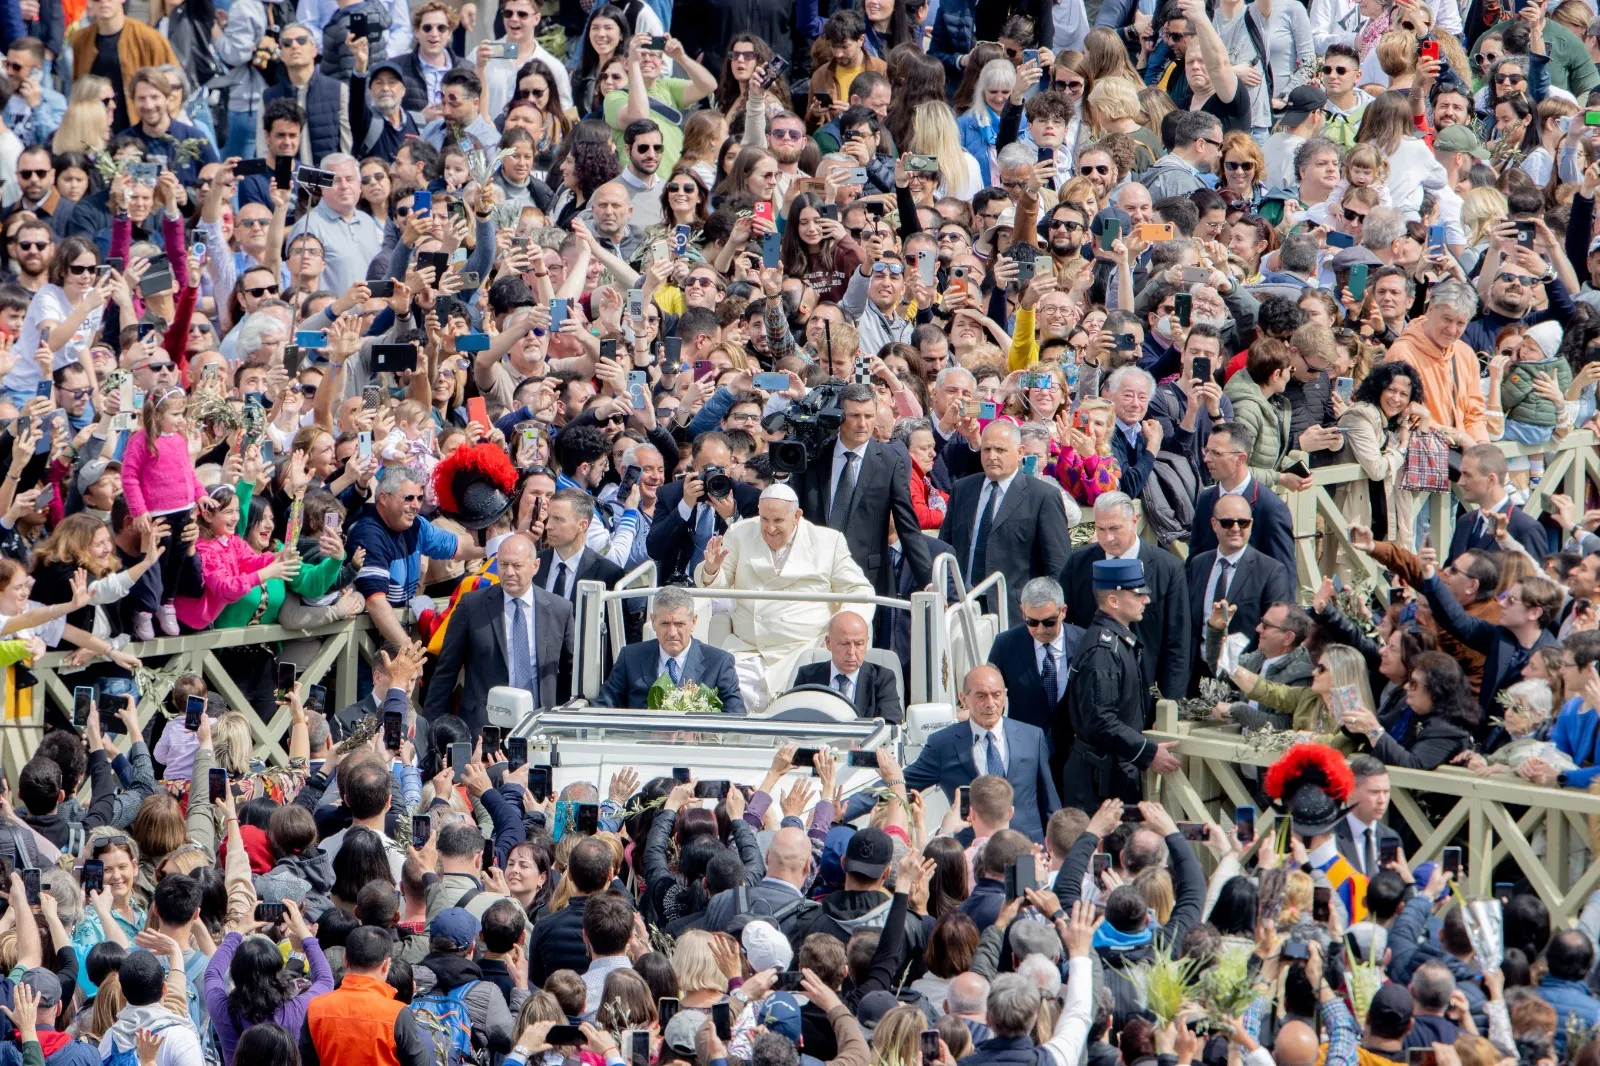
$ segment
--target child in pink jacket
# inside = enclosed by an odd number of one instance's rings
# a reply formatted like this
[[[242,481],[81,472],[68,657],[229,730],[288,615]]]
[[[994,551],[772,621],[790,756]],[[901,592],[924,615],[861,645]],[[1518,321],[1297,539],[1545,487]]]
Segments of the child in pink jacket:
[[[160,569],[162,591],[155,621],[165,636],[179,636],[178,618],[174,606],[179,572],[186,551],[180,537],[196,506],[208,508],[212,505],[194,470],[185,429],[187,398],[181,389],[173,388],[162,394],[151,394],[141,413],[142,428],[130,437],[123,458],[122,482],[130,516],[141,531],[150,528],[157,519],[165,519],[170,529],[161,542],[165,550]],[[141,641],[154,639],[151,613],[138,611],[134,616],[133,639]]]
[[[219,485],[209,497],[215,507],[200,520],[200,535],[195,547],[204,584],[203,594],[198,597],[178,596],[175,604],[178,620],[191,630],[206,630],[225,607],[271,579],[289,577],[287,566],[272,552],[256,552],[236,531],[239,525],[240,507],[238,495],[231,485]]]

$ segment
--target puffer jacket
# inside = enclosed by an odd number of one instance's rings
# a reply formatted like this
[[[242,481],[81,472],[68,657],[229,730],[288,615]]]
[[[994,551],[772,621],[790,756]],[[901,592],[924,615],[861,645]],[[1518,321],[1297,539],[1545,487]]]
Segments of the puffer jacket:
[[[1501,403],[1507,420],[1534,426],[1554,427],[1558,420],[1558,413],[1554,402],[1533,392],[1535,380],[1542,374],[1552,376],[1564,395],[1571,383],[1572,371],[1567,359],[1554,357],[1537,362],[1518,362],[1511,365],[1503,379],[1501,389]]]
[[[1248,427],[1253,433],[1255,444],[1249,460],[1252,475],[1268,487],[1277,486],[1279,471],[1290,456],[1290,431],[1292,412],[1287,399],[1280,394],[1269,397],[1262,394],[1261,388],[1247,371],[1234,375],[1226,384],[1225,393],[1233,403],[1236,421]]]

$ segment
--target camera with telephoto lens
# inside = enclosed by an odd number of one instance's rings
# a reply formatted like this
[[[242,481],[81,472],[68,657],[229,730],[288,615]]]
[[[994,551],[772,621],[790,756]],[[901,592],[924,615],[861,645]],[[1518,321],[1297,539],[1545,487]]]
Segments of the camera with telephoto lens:
[[[713,464],[707,466],[699,472],[699,476],[704,486],[706,494],[710,497],[718,499],[725,499],[732,494],[734,486],[733,478],[725,472],[723,467]]]
[[[831,382],[812,389],[804,399],[791,403],[787,410],[769,415],[762,423],[762,428],[770,433],[785,432],[787,438],[769,443],[772,468],[775,472],[792,474],[804,471],[816,457],[832,447],[843,421],[842,407],[839,398],[844,383]]]

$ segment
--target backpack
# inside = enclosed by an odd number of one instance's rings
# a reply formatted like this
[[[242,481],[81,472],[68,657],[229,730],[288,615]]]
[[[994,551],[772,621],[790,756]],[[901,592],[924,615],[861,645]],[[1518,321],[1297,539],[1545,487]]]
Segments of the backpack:
[[[469,981],[445,993],[435,991],[414,997],[409,1007],[420,1029],[428,1035],[433,1046],[435,1066],[459,1066],[477,1061],[472,1042],[472,1025],[465,998],[468,992],[480,982]],[[122,1062],[108,1066],[125,1066]]]

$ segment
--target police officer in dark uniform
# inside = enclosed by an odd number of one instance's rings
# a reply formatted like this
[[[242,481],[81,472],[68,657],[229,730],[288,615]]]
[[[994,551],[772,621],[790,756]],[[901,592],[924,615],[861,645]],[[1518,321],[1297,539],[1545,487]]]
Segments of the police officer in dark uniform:
[[[1150,599],[1142,562],[1136,559],[1106,559],[1093,562],[1092,577],[1097,613],[1081,639],[1070,672],[1066,698],[1075,740],[1066,762],[1061,796],[1064,805],[1092,812],[1106,799],[1118,798],[1131,803],[1141,800],[1140,773],[1148,768],[1164,774],[1179,767],[1167,744],[1158,746],[1142,735],[1149,696],[1140,665],[1141,644],[1128,627],[1142,618]]]

